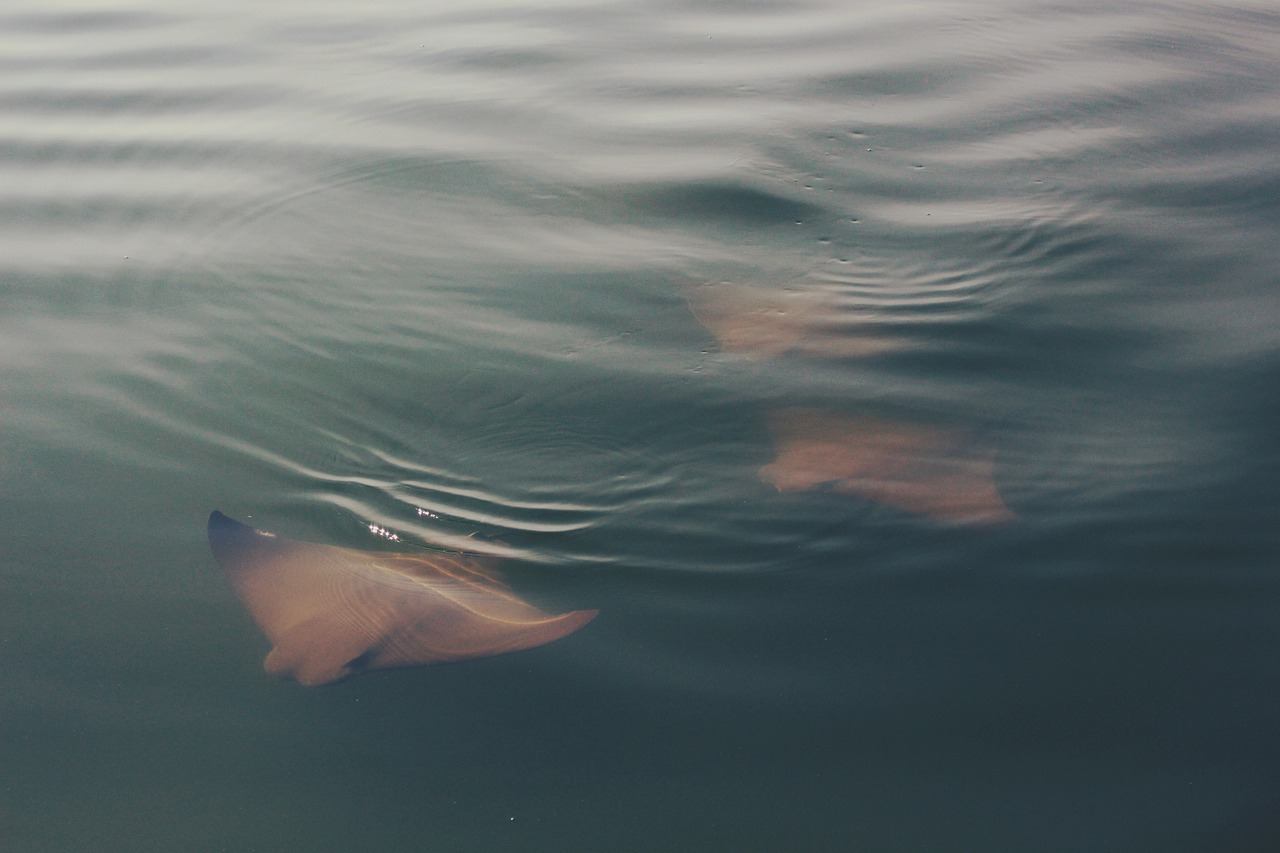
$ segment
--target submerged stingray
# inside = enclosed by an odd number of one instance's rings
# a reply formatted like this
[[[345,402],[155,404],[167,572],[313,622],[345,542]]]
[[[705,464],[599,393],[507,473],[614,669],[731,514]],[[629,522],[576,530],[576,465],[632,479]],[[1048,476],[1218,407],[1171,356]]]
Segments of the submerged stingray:
[[[854,358],[872,355],[901,347],[901,341],[883,337],[869,330],[870,316],[843,307],[834,293],[823,290],[780,290],[730,283],[717,283],[699,286],[689,294],[690,309],[698,321],[716,337],[723,351],[759,358],[791,353],[828,358]]]
[[[993,476],[993,453],[978,446],[967,432],[799,409],[774,414],[769,422],[778,444],[778,459],[760,469],[760,476],[782,491],[826,489],[854,495],[913,513],[959,522],[982,524],[1009,521],[1016,517],[1000,497]]]
[[[331,683],[363,671],[461,660],[527,649],[557,640],[581,628],[598,614],[596,610],[579,610],[551,616],[522,600],[491,573],[489,559],[459,554],[433,553],[420,555],[368,552],[292,540],[254,529],[214,510],[207,524],[212,553],[259,627],[274,646],[263,663],[267,672],[310,686]]]

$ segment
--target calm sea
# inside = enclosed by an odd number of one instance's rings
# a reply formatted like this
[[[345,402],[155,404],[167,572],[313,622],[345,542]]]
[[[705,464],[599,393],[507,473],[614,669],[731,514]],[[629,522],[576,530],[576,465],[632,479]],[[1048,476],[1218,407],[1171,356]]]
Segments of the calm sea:
[[[1280,11],[1275,2],[620,0],[221,3],[10,0],[0,14],[0,843],[3,851],[1267,851],[1280,849]],[[590,626],[543,648],[455,664],[370,674],[307,690],[261,672],[267,645],[211,558],[204,522],[213,509],[291,537],[367,550],[457,547],[476,535],[506,544],[509,583],[546,611],[599,608]]]

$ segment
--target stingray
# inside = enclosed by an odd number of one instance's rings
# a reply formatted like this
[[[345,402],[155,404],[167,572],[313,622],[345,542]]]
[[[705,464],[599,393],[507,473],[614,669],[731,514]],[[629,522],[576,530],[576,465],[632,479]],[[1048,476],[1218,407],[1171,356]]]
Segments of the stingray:
[[[993,452],[985,448],[967,431],[893,422],[867,417],[853,417],[797,408],[773,414],[769,424],[779,447],[776,460],[760,468],[760,477],[783,491],[829,491],[848,494],[920,515],[961,523],[988,524],[1012,520],[1015,516],[1002,499],[995,484]]]
[[[841,304],[836,294],[822,289],[798,290],[771,289],[724,282],[697,287],[689,295],[690,310],[698,321],[714,335],[723,351],[758,359],[790,353],[823,358],[859,358],[899,348],[904,343],[868,330],[873,318],[865,312],[852,311]]]
[[[268,673],[310,686],[328,684],[364,671],[455,661],[529,649],[569,635],[596,617],[597,610],[578,610],[551,616],[516,596],[493,572],[491,558],[449,553],[378,553],[297,541],[254,529],[214,510],[207,524],[212,553],[251,615],[273,646],[263,664]]]

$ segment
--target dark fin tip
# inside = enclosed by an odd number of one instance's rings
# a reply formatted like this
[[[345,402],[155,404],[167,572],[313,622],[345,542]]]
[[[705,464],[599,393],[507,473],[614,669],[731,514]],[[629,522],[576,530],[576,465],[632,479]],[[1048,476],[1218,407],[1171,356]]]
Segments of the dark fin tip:
[[[379,650],[378,648],[371,648],[346,663],[344,668],[348,670],[352,675],[361,673],[366,669],[376,656]]]

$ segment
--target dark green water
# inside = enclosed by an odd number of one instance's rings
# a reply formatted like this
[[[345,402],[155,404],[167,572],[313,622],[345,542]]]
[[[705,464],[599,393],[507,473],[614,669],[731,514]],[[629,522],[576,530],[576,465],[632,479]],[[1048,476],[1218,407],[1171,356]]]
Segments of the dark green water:
[[[0,13],[0,849],[5,851],[438,850],[1266,851],[1280,848],[1280,277],[1280,14],[1273,3],[626,2],[375,4],[18,3]],[[388,548],[371,524],[414,543],[459,544],[475,532],[508,543],[510,582],[547,609],[600,608],[583,631],[543,648],[459,664],[373,674],[310,691],[263,675],[264,642],[210,557],[203,524],[213,508],[292,537],[367,549]],[[764,472],[788,458],[776,419],[797,408],[899,434],[957,437],[905,500],[825,482],[780,491]],[[946,517],[945,474],[991,456],[986,482],[1015,519],[993,526]],[[707,293],[750,294],[756,346],[747,346],[694,310]],[[809,342],[778,344],[774,336],[799,327]]]

